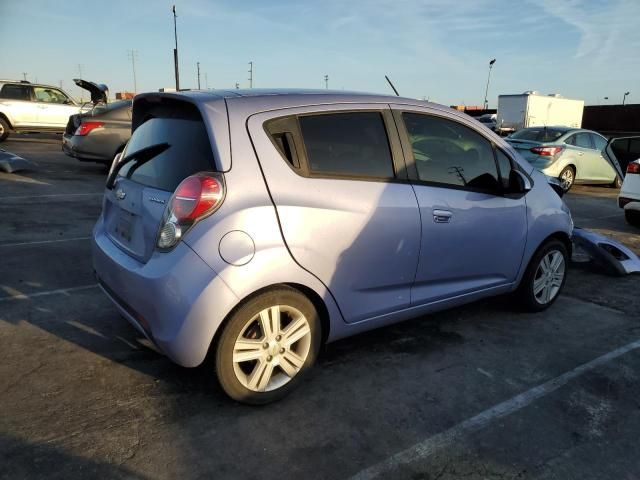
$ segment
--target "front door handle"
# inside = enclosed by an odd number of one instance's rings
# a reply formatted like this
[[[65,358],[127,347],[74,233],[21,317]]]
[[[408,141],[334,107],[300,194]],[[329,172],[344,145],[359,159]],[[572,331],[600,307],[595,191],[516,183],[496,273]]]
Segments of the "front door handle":
[[[450,223],[450,221],[452,216],[452,212],[447,210],[442,210],[437,209],[433,210],[433,221],[436,223]]]

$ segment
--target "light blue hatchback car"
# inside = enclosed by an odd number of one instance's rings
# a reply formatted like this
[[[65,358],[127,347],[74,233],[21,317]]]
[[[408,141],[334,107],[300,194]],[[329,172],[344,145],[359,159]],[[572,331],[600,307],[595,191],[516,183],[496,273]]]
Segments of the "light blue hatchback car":
[[[122,314],[172,360],[185,367],[199,366],[210,353],[215,359],[218,380],[227,394],[245,403],[265,403],[278,399],[295,387],[315,361],[322,344],[399,321],[498,294],[515,293],[523,307],[536,312],[552,305],[564,285],[571,245],[572,220],[568,208],[547,182],[547,177],[532,168],[508,143],[469,117],[442,106],[405,98],[342,92],[256,89],[208,92],[152,93],[136,96],[133,109],[133,134],[125,150],[114,162],[106,186],[102,213],[93,231],[93,263],[100,285]]]

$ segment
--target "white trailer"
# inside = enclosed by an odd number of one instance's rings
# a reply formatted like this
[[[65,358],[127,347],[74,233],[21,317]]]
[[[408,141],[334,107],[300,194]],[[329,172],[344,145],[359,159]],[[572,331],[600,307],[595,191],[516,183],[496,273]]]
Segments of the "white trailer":
[[[496,130],[504,134],[513,132],[524,128],[538,126],[563,126],[581,128],[584,105],[584,100],[567,99],[557,94],[545,95],[535,91],[528,91],[522,94],[510,95],[499,95],[498,100],[497,122]]]

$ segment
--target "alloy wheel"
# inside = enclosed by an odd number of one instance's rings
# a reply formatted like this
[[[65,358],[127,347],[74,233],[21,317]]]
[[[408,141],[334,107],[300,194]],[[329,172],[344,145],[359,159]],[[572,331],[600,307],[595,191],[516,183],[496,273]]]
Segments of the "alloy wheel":
[[[559,292],[563,282],[565,274],[565,260],[563,254],[557,250],[551,250],[542,258],[534,276],[533,287],[533,291],[536,301],[542,305],[548,304],[556,297]]]
[[[285,305],[275,305],[262,310],[247,322],[236,339],[233,350],[233,368],[237,379],[247,389],[257,392],[267,392],[280,388],[294,378],[303,367],[311,349],[311,330],[308,319],[296,308]]]
[[[563,190],[568,191],[571,187],[573,183],[574,179],[574,174],[572,169],[571,168],[567,168],[562,173],[560,179],[561,185],[563,189]]]

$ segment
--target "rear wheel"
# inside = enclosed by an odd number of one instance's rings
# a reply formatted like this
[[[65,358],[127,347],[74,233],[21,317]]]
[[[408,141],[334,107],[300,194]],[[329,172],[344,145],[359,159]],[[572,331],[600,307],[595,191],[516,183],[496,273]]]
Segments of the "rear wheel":
[[[219,381],[225,392],[233,399],[247,404],[266,404],[277,400],[288,394],[302,379],[307,371],[315,362],[320,348],[321,334],[318,313],[311,301],[296,290],[287,287],[261,294],[250,300],[232,315],[225,327],[217,347],[216,356],[216,368]]]
[[[518,300],[521,307],[526,310],[535,312],[544,310],[553,304],[559,295],[564,285],[566,278],[566,271],[568,263],[568,254],[567,249],[561,241],[553,239],[543,244],[534,255],[529,264],[516,294]]]
[[[622,186],[623,181],[622,180],[619,176],[616,176],[615,180],[610,185],[611,188],[620,189]]]
[[[571,188],[575,180],[575,171],[573,167],[567,165],[561,172],[559,176],[560,183],[562,188],[564,192],[568,192]]]
[[[625,212],[625,218],[627,222],[631,225],[640,227],[640,211],[631,210],[629,209],[625,209],[624,214]]]
[[[9,132],[10,128],[7,121],[4,118],[0,117],[0,142],[4,141],[9,135]]]

